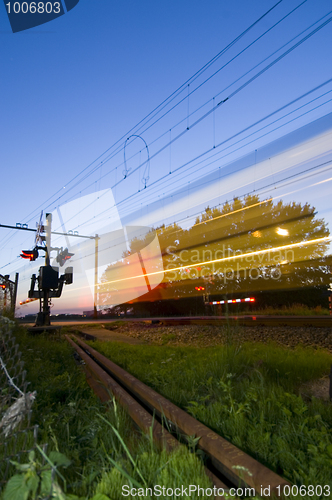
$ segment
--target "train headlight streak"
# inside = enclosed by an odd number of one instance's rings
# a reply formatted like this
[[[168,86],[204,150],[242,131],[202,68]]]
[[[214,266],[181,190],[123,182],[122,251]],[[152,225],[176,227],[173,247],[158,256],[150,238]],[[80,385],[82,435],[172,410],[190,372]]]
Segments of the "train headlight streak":
[[[192,268],[209,264],[225,262],[233,262],[237,260],[247,258],[253,256],[266,254],[279,251],[284,250],[315,244],[327,242],[331,241],[332,237],[328,236],[329,237],[318,238],[313,240],[303,241],[291,244],[276,247],[268,248],[252,252],[244,253],[218,259],[211,260],[187,265],[186,268]],[[146,274],[149,276],[161,274],[165,274],[176,271],[183,271],[183,266],[178,267],[170,269],[166,269]],[[104,285],[113,283],[142,278],[142,274],[117,280],[104,282]]]
[[[289,235],[289,231],[286,229],[284,229],[279,227],[276,229],[276,233],[281,236],[287,236]]]

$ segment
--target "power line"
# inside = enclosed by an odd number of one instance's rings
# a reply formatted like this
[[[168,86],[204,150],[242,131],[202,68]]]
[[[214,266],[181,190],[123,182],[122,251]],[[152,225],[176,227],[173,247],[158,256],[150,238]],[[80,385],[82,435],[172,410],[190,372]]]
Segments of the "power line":
[[[324,23],[323,23],[318,27],[281,55],[264,68],[241,86],[232,93],[225,99],[216,105],[214,108],[194,122],[194,124],[189,128],[192,128],[206,118],[213,111],[218,108],[219,105],[225,102],[242,90],[274,65],[296,48],[310,37],[329,23],[332,19],[330,18]],[[183,132],[174,138],[170,141],[164,146],[155,153],[151,158],[156,156],[172,143],[179,139],[187,131],[183,131]],[[111,187],[113,188],[120,184],[124,180],[122,179],[116,183]],[[144,161],[140,166],[133,170],[132,173],[138,170],[142,165],[147,164]],[[85,168],[81,173],[85,171]]]
[[[306,96],[330,82],[332,80],[329,80],[318,86],[292,101],[286,105],[280,108],[266,117],[254,123],[252,126],[248,127],[237,134],[222,142],[216,146],[217,148],[230,140],[240,134],[256,125],[261,122],[265,119],[275,114],[286,107],[296,102],[300,99]],[[184,164],[173,170],[172,175],[176,172],[180,170],[191,163],[199,159],[215,149],[216,148],[211,148],[192,159]],[[301,117],[308,113],[327,103],[323,103],[323,104],[316,107],[301,115],[274,129],[266,134],[261,135],[258,139],[259,139]],[[238,141],[234,145],[249,137],[254,134],[278,121],[291,113],[288,113],[282,117],[256,131],[248,136]],[[128,201],[139,193],[134,193],[123,200],[117,203],[118,206],[127,201]],[[162,177],[150,185],[149,187],[169,177],[169,174],[167,174]],[[248,145],[257,140],[257,138],[236,149],[235,151],[239,150]],[[302,106],[291,112],[293,113],[304,106]],[[318,97],[321,97],[330,92],[328,92]],[[214,153],[212,157],[220,153]],[[220,158],[214,161],[220,161]],[[91,219],[85,222],[90,222],[92,218]],[[229,149],[230,145],[225,149]],[[92,201],[90,205],[94,204]],[[105,212],[101,212],[99,215]],[[226,157],[224,155],[222,158]]]
[[[248,45],[216,72],[177,103],[160,117],[142,131],[142,134],[146,132],[180,104],[190,97],[195,91],[203,85],[236,58],[281,22],[306,2],[308,0],[305,0],[270,28]],[[213,100],[224,91],[242,78],[288,44],[318,22],[317,20],[316,22],[294,37],[288,42],[281,47],[241,76],[241,77],[234,81],[214,97]],[[120,152],[121,148],[119,147],[118,149],[105,159],[70,189],[72,189],[89,177],[104,164],[115,157]],[[211,99],[205,103],[193,112],[189,113],[187,117],[183,119],[171,128],[172,129],[187,120],[211,101]],[[150,146],[169,132],[168,130],[154,140],[150,142]],[[103,177],[109,175],[116,169],[114,169],[107,173]],[[56,203],[62,196],[55,200]],[[326,18],[327,14],[320,19]],[[122,165],[121,162],[116,168]],[[142,167],[141,163],[138,168]],[[137,153],[131,157],[132,159]],[[213,112],[216,108],[214,106]],[[186,130],[189,130],[188,126]],[[168,147],[167,143],[166,147]],[[125,177],[127,177],[127,173]]]
[[[268,132],[259,137],[259,138],[263,137],[285,125],[290,123],[295,120],[299,118],[325,104],[327,103],[323,103],[297,117],[278,127],[277,127],[271,131]],[[188,165],[188,163],[195,161],[205,154],[208,153],[206,152],[205,152],[183,165],[174,170],[173,173],[179,170],[184,166]],[[122,200],[117,204],[118,206],[125,202],[130,200],[139,193],[135,193]],[[257,138],[236,149],[238,150],[246,146],[256,140],[257,140]],[[162,179],[164,179],[170,175],[168,174],[167,174],[154,183],[152,184],[155,184],[161,180]],[[106,209],[106,210],[98,214],[99,216],[108,211],[108,209]],[[93,220],[93,218],[86,220],[85,223],[87,223]],[[216,161],[220,161],[220,157],[219,159],[215,160]],[[271,124],[266,125],[270,127]],[[280,118],[283,118],[288,115],[288,114],[283,117]],[[330,100],[326,102],[330,102],[332,100]],[[213,148],[207,151],[211,151]],[[131,209],[133,208],[131,204]],[[265,128],[267,127],[263,127],[263,129]],[[74,214],[74,216],[72,218],[76,216]],[[279,121],[279,118],[278,120],[275,121]],[[257,133],[258,131],[254,132]],[[240,141],[237,142],[241,142],[241,139]],[[242,139],[243,140],[246,138]],[[221,145],[223,144],[222,142]]]
[[[240,92],[263,74],[281,60],[298,47],[325,26],[332,21],[332,17],[331,17],[308,34],[278,57],[237,89],[211,109],[198,119],[191,125],[191,129],[197,125],[213,112],[213,111],[217,109],[223,104]],[[151,160],[184,135],[189,131],[185,129],[175,137],[162,147],[148,159]],[[131,175],[138,170],[141,166],[145,165],[147,161],[143,161],[139,166],[134,169],[129,173],[127,177]],[[112,186],[112,189],[121,183],[124,180],[122,179]]]
[[[182,91],[190,82],[194,81],[202,74],[216,61],[251,30],[280,4],[281,4],[283,0],[278,0],[275,4],[246,29],[209,61],[204,65],[193,75],[181,85],[149,113],[125,134],[115,142],[92,162],[71,179],[67,184],[69,184],[75,180],[94,164],[97,161],[103,157],[106,153],[112,149],[130,134],[133,132],[152,115],[158,110],[164,109],[162,106],[174,99],[178,92]],[[37,210],[41,208],[56,195],[61,192],[63,188],[60,188],[57,192],[36,208],[35,211],[30,213],[26,218],[30,217]]]
[[[250,141],[229,153],[225,155],[214,160],[205,166],[208,166],[243,148],[247,146],[253,142],[271,133],[301,117],[332,101],[331,99],[315,107],[293,119],[278,127],[277,127],[263,135]],[[284,115],[273,122],[268,124],[236,142],[221,151],[222,152],[226,150],[253,135],[277,122],[302,108],[303,107],[309,104],[307,103],[291,112]],[[198,159],[202,156],[213,150],[213,147],[211,149],[196,157],[185,164],[182,165],[173,171],[172,174]],[[118,206],[127,201],[131,200],[133,197],[138,195],[140,193],[135,193],[118,202]],[[208,158],[197,163],[193,166],[197,166],[204,162],[221,153],[219,152],[215,153]],[[158,183],[162,180],[169,178],[169,174],[166,175],[154,182],[149,188],[154,184]],[[329,93],[332,92],[332,89],[324,94],[310,101],[310,103],[316,100]],[[193,182],[202,179],[202,175],[197,178],[192,181]],[[130,206],[132,212],[133,208],[132,202]],[[190,167],[188,170],[194,167]],[[223,141],[223,143],[228,141]]]
[[[290,175],[276,182],[270,183],[261,188],[260,191],[265,190],[268,188],[277,184],[282,185],[279,187],[285,187],[299,181],[295,178],[302,176],[301,180],[306,179],[325,172],[331,170],[331,166],[332,160],[327,161],[319,164],[308,168],[302,171],[295,174]],[[251,191],[237,198],[239,199],[244,199],[249,196],[253,194],[259,195],[256,191]],[[165,227],[169,227],[173,225],[178,224],[182,221],[187,222],[187,219],[179,219],[181,220],[174,221]],[[271,201],[275,199],[280,198],[279,194],[278,196],[271,198],[268,200],[264,200],[257,204],[262,204],[268,201]],[[203,214],[205,212],[201,210],[195,214],[191,215],[190,219],[191,218],[196,217]],[[82,256],[82,258],[86,258],[95,254],[93,253],[89,253]],[[331,165],[324,169],[319,172],[316,170],[327,165]],[[210,208],[212,209],[222,206],[220,204]],[[222,204],[224,205],[229,202],[226,201]],[[304,178],[303,174],[307,174]],[[182,231],[182,227],[178,230]],[[154,229],[157,231],[158,227]],[[237,235],[232,235],[233,237]]]

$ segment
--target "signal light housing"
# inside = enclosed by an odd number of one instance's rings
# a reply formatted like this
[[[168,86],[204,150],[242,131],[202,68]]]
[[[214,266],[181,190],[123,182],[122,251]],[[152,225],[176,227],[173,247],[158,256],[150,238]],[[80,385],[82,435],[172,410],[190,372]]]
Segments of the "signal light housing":
[[[29,259],[30,261],[34,261],[38,258],[39,254],[37,248],[32,249],[34,250],[22,250],[22,252],[20,255],[21,257],[25,259]]]
[[[72,284],[73,282],[73,267],[69,267],[65,269],[64,282],[67,284]]]
[[[60,266],[61,267],[75,254],[68,251],[68,248],[64,248],[66,249],[62,251],[57,255],[56,260],[56,261]]]

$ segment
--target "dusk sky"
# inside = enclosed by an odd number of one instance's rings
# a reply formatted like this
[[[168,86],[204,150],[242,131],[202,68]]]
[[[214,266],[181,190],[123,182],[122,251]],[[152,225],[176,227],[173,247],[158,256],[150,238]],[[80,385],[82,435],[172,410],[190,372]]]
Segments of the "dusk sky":
[[[40,26],[12,34],[4,3],[0,3],[1,81],[0,155],[2,196],[1,224],[25,223],[34,229],[42,211],[54,212],[62,205],[87,195],[97,200],[99,191],[109,189],[98,213],[92,203],[90,218],[104,214],[106,218],[95,227],[89,222],[72,218],[74,226],[65,228],[92,234],[114,222],[116,230],[123,223],[138,221],[137,212],[178,192],[188,211],[167,212],[164,219],[160,211],[150,210],[144,223],[155,227],[163,222],[181,221],[199,210],[198,204],[190,205],[189,199],[201,178],[212,185],[214,172],[257,151],[258,156],[264,146],[318,120],[332,112],[332,3],[328,0],[129,0],[125,2],[94,0],[80,0],[77,6],[59,18]],[[23,266],[20,251],[34,246],[34,234],[0,228],[0,275],[13,274]],[[329,173],[301,183],[294,200],[313,204],[332,226]],[[229,181],[225,192],[220,194],[220,203],[246,193]],[[323,141],[321,156],[330,161],[331,146]],[[19,293],[26,297],[30,282],[24,280]],[[285,146],[280,140],[278,153],[293,147],[285,139]],[[33,272],[33,264],[26,263],[26,276]],[[309,185],[325,181],[324,186],[311,189]],[[261,187],[259,174],[253,171],[254,180]],[[37,309],[31,305],[24,310],[26,314]],[[310,161],[310,153],[302,162]]]

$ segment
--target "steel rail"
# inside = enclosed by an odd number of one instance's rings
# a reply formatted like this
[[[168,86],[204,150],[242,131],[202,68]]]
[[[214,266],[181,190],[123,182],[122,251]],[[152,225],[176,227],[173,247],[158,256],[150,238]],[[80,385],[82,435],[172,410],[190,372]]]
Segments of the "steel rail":
[[[111,399],[112,395],[128,412],[130,416],[142,431],[146,434],[150,434],[150,430],[152,427],[152,435],[154,439],[160,446],[165,447],[168,452],[183,445],[175,438],[129,394],[98,364],[81,348],[69,337],[66,334],[65,337],[86,364],[83,367],[89,385],[103,403]],[[227,493],[229,488],[205,466],[205,472],[219,491],[221,489]],[[214,500],[226,500],[224,496],[216,495]]]
[[[234,484],[239,486],[245,484],[249,487],[255,488],[256,492],[260,492],[262,488],[270,492],[270,497],[277,496],[284,486],[290,483],[248,455],[197,420],[146,385],[78,338],[74,336],[77,343],[99,363],[128,390],[160,417],[165,417],[178,428],[183,435],[200,437],[198,445],[211,459],[212,464],[225,477]]]
[[[65,335],[67,340],[77,352],[89,368],[89,370],[94,376],[105,384],[105,388],[101,388],[99,393],[102,400],[106,401],[106,396],[105,392],[108,391],[113,394],[115,398],[127,411],[136,424],[140,426],[145,433],[149,432],[151,428],[154,439],[159,443],[165,446],[167,450],[173,450],[178,444],[177,440],[152,417],[147,411],[143,409],[141,405],[131,396],[107,373],[80,347],[69,337]],[[96,388],[96,382],[90,381],[92,385]]]
[[[161,325],[166,326],[191,325],[193,324],[200,325],[210,325],[221,326],[227,324],[232,324],[242,326],[254,327],[259,326],[278,326],[301,327],[310,327],[321,328],[332,327],[332,316],[317,317],[313,316],[273,316],[251,315],[236,315],[221,317],[203,317],[197,318],[193,317],[163,318],[156,318],[155,321],[159,321]],[[146,321],[146,318],[142,318],[141,320],[137,319],[137,321]]]

